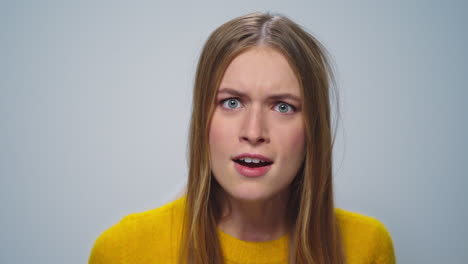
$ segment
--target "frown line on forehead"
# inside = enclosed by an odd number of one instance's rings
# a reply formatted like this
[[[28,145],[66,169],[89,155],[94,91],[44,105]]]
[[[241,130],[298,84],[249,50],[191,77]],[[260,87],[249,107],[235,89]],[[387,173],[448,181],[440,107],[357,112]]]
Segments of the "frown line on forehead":
[[[268,96],[269,99],[274,100],[283,100],[287,99],[295,101],[298,103],[302,102],[301,101],[300,97],[297,96],[289,93],[281,93],[277,94],[272,94]],[[224,87],[219,89],[218,94],[218,95],[222,94],[226,94],[234,96],[244,98],[249,96],[245,93],[231,88]]]

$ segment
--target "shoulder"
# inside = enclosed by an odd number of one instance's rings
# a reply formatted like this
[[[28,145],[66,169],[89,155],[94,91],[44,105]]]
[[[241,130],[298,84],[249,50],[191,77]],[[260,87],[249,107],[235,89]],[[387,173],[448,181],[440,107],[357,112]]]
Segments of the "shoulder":
[[[178,238],[177,233],[181,231],[185,197],[183,197],[161,207],[143,212],[131,214],[125,217],[116,224],[103,232],[96,240],[89,258],[89,263],[97,264],[98,263],[144,263],[154,259],[155,256],[162,256],[169,257]]]
[[[343,240],[345,249],[345,252],[350,263],[358,262],[362,261],[376,263],[395,263],[395,256],[393,244],[390,234],[384,224],[375,218],[339,209],[335,209],[336,216]]]

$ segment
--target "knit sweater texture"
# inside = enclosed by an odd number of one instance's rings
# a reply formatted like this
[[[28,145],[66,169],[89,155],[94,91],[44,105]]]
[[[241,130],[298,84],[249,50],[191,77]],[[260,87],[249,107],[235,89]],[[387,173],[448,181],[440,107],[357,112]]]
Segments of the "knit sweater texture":
[[[185,203],[185,196],[159,208],[126,216],[121,221],[102,233],[96,241],[89,257],[89,264],[141,264],[158,263],[177,264],[180,246],[180,236],[182,228],[182,219]],[[391,237],[383,224],[374,218],[369,217],[339,209],[335,209],[336,215],[341,232],[345,251],[347,264],[363,264],[367,263],[390,264],[395,263],[395,256]],[[217,230],[226,264],[282,264],[288,262],[288,234],[275,240],[262,242],[253,242],[240,240],[223,232],[218,228]]]

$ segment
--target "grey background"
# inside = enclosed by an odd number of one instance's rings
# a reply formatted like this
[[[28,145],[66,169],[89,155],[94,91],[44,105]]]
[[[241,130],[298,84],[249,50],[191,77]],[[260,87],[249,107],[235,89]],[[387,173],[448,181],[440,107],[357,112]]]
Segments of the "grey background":
[[[186,180],[186,148],[193,79],[197,58],[208,35],[223,22],[251,11],[271,11],[285,14],[313,33],[330,50],[336,64],[342,112],[335,154],[335,185],[337,206],[379,218],[392,234],[399,263],[463,263],[468,259],[466,198],[467,128],[466,107],[467,89],[467,3],[462,1],[354,1],[339,2],[326,1],[201,1],[187,2],[127,1],[11,1],[0,3],[0,233],[0,263],[86,263],[93,243],[100,233],[128,214],[154,208],[172,200],[180,193]]]

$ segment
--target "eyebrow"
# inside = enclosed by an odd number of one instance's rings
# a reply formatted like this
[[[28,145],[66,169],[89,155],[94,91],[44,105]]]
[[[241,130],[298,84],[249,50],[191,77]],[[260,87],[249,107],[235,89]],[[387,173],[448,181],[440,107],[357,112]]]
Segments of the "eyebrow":
[[[271,100],[280,100],[289,99],[297,102],[298,103],[302,102],[301,101],[300,98],[294,95],[287,93],[282,93],[280,94],[275,94],[268,97]],[[218,91],[218,94],[222,94],[224,93],[229,94],[234,96],[243,98],[248,96],[244,93],[231,88],[223,88]]]

